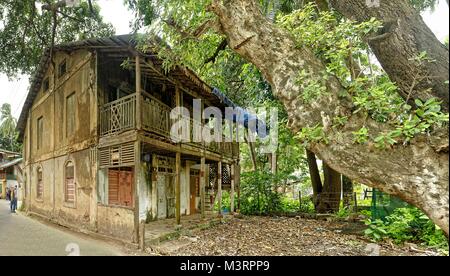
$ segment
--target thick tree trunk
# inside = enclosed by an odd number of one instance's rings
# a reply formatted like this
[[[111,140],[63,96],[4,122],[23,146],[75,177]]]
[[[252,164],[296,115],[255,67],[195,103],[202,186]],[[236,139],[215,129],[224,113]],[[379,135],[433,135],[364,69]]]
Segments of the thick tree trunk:
[[[350,210],[352,198],[353,198],[353,185],[352,180],[345,176],[342,176],[342,181],[343,199],[343,206],[349,210]]]
[[[449,49],[439,41],[423,20],[419,12],[410,5],[408,0],[388,1],[380,1],[380,7],[368,7],[365,0],[330,0],[332,7],[348,18],[361,22],[375,18],[384,23],[384,27],[379,34],[368,38],[369,45],[384,69],[390,77],[398,86],[402,97],[411,103],[418,98],[424,100],[435,97],[443,101],[443,110],[448,111],[449,99],[449,85],[445,83],[449,78]],[[426,61],[420,65],[413,59],[423,52],[427,52],[428,57],[435,61],[430,62]]]
[[[309,167],[310,177],[312,184],[314,202],[316,202],[317,196],[322,193],[322,188],[323,188],[319,170],[317,164],[317,162],[316,157],[314,153],[308,150],[307,151],[307,162]]]
[[[307,160],[309,168],[313,191],[313,200],[316,212],[321,213],[334,212],[339,210],[341,191],[341,175],[337,172],[324,163],[323,167],[324,175],[324,180],[322,185],[322,183],[319,170],[317,164],[316,155],[312,152],[307,149]]]
[[[259,68],[267,80],[271,83],[274,93],[284,104],[289,116],[289,126],[295,133],[304,128],[321,124],[330,143],[311,143],[308,147],[332,168],[354,180],[398,197],[420,208],[438,225],[448,234],[449,228],[449,183],[448,128],[439,129],[429,136],[424,135],[413,139],[409,146],[397,146],[387,150],[375,149],[369,145],[354,144],[352,134],[364,125],[369,129],[371,137],[393,130],[391,126],[377,123],[361,115],[352,113],[353,104],[350,98],[342,96],[345,89],[336,78],[330,77],[326,82],[327,93],[323,93],[310,103],[306,103],[299,97],[303,92],[302,87],[296,82],[298,74],[303,69],[310,73],[311,77],[316,77],[319,82],[323,81],[322,74],[326,67],[318,60],[310,49],[297,47],[290,35],[264,18],[255,0],[232,0],[224,1],[214,0],[209,9],[218,16],[219,30],[226,35],[231,48]],[[345,126],[338,128],[331,128],[329,124],[335,116],[347,116],[349,119]]]
[[[319,213],[334,212],[340,211],[339,210],[341,199],[341,174],[334,170],[325,163],[324,163],[323,167],[324,175],[324,179],[323,192],[322,192],[317,210]]]

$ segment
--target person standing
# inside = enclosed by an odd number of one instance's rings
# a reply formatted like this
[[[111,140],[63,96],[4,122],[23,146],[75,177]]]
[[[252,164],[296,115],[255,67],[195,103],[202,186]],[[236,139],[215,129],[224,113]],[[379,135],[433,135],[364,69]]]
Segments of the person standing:
[[[11,188],[10,199],[10,205],[11,213],[16,213],[17,205],[17,186],[13,188]]]

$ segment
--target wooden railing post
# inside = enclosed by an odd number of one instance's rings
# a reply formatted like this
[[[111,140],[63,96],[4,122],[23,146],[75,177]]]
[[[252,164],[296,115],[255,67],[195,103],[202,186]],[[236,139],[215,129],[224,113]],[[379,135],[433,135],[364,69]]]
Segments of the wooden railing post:
[[[142,100],[141,73],[141,63],[140,65],[141,58],[138,53],[135,58],[136,68],[135,67],[136,81],[136,128],[139,130],[143,129],[142,128]]]
[[[218,182],[218,190],[217,194],[218,198],[218,214],[221,215],[222,213],[222,177],[222,161],[219,161],[218,164],[218,178],[217,176]]]
[[[235,203],[234,199],[235,193],[235,165],[234,163],[230,165],[231,169],[231,184],[230,201],[230,210],[231,214],[234,214],[235,209],[234,207]]]
[[[202,156],[201,160],[200,179],[200,192],[201,210],[201,214],[202,218],[205,218],[205,188],[206,182],[205,184],[206,165],[206,158]]]

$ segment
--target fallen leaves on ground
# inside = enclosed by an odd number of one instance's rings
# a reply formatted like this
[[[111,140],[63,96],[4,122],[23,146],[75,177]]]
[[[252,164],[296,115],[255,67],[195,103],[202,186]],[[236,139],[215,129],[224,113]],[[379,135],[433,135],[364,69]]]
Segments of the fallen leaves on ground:
[[[362,236],[361,232],[364,226],[357,223],[310,220],[297,218],[245,217],[241,219],[234,218],[227,222],[187,235],[183,235],[177,239],[160,245],[159,249],[166,255],[196,256],[328,256],[377,255],[378,250],[380,255],[429,255],[429,253],[415,252],[406,247],[396,246],[388,243],[380,244],[374,244]]]

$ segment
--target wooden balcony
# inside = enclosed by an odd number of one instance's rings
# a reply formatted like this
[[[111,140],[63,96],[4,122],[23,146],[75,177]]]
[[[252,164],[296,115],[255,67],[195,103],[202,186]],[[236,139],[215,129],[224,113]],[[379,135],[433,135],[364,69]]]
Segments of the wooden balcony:
[[[132,130],[141,129],[147,132],[166,138],[171,138],[171,128],[175,121],[170,118],[171,108],[162,102],[146,92],[141,92],[141,115],[138,119],[137,108],[136,94],[132,94],[128,96],[107,104],[100,108],[100,133],[101,137],[115,136],[127,131]],[[226,142],[214,142],[208,143],[200,142],[198,138],[193,136],[201,132],[193,130],[201,128],[201,124],[187,117],[190,129],[190,142],[184,143],[193,146],[206,149],[212,152],[222,154],[229,156],[236,156],[240,153],[238,143]],[[141,127],[138,126],[138,122],[141,122]]]
[[[117,134],[125,131],[134,129],[136,126],[136,98],[135,94],[133,94],[128,96],[107,104],[102,107],[100,111],[100,136],[107,136]]]

